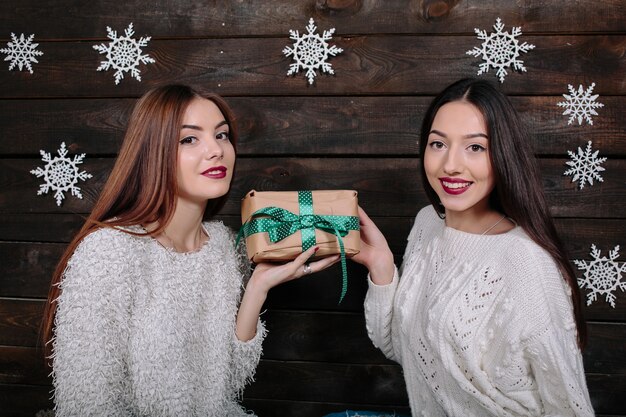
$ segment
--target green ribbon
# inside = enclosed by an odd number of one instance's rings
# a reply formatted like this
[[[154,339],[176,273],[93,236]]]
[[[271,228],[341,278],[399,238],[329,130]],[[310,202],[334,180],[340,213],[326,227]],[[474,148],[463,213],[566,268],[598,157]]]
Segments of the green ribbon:
[[[323,215],[313,214],[313,200],[311,191],[298,191],[299,215],[278,207],[266,207],[258,210],[251,215],[249,220],[242,225],[236,240],[237,246],[242,236],[247,237],[256,233],[268,233],[269,241],[276,243],[300,230],[302,241],[302,250],[303,252],[316,245],[315,228],[336,235],[340,248],[342,275],[342,290],[339,302],[340,304],[347,291],[347,266],[344,246],[342,238],[348,234],[350,230],[360,230],[359,218],[355,216],[329,215]]]

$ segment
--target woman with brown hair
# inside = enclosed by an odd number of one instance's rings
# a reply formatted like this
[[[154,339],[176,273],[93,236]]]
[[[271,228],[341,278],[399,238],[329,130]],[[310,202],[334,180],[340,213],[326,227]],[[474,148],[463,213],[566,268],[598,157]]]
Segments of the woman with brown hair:
[[[251,274],[244,252],[238,253],[234,247],[234,234],[219,221],[205,221],[220,209],[228,194],[235,165],[236,128],[233,113],[223,99],[215,95],[203,95],[186,86],[170,85],[148,91],[136,104],[116,163],[87,221],[70,244],[55,271],[44,315],[43,331],[47,349],[51,352],[55,393],[55,412],[57,416],[250,416],[237,402],[246,383],[253,379],[266,329],[258,317],[269,290],[280,283],[323,269],[337,261],[338,256],[304,264],[318,248],[313,247],[291,262],[281,265],[258,264]]]
[[[543,192],[538,168],[529,143],[529,136],[508,98],[490,83],[482,80],[464,79],[449,86],[433,100],[424,118],[420,141],[422,183],[431,204],[419,211],[409,237],[400,273],[395,268],[392,254],[383,235],[365,213],[361,212],[361,252],[352,259],[365,265],[370,271],[369,289],[365,301],[366,322],[370,339],[387,357],[401,363],[413,416],[592,416],[593,412],[586,384],[581,352],[586,337],[575,276],[555,229]]]

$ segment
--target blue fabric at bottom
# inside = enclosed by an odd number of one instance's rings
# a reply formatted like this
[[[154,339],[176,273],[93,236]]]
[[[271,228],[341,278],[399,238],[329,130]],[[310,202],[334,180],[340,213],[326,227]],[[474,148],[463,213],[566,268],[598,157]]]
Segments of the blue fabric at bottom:
[[[345,411],[328,414],[322,417],[410,417],[410,416],[394,413],[396,412],[371,411],[361,411],[347,410]]]

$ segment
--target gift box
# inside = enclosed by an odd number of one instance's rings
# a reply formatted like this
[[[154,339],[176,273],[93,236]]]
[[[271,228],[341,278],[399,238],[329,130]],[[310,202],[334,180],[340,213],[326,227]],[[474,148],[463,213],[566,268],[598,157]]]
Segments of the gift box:
[[[330,190],[274,192],[260,192],[252,190],[243,198],[241,209],[242,226],[239,235],[245,237],[249,259],[254,262],[281,262],[294,260],[300,253],[315,245],[320,247],[315,255],[316,259],[340,253],[345,287],[346,267],[345,258],[359,253],[360,241],[357,192],[352,190]],[[346,291],[342,289],[342,298]]]

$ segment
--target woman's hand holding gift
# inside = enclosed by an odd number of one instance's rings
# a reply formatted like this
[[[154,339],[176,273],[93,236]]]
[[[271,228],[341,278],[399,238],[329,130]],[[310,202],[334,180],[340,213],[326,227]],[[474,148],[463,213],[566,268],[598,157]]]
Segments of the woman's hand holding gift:
[[[360,252],[351,258],[355,262],[362,264],[367,267],[370,273],[370,277],[375,284],[380,285],[385,285],[391,283],[394,275],[395,267],[393,255],[384,236],[378,228],[361,207],[358,210],[360,225],[360,231],[361,243]]]

